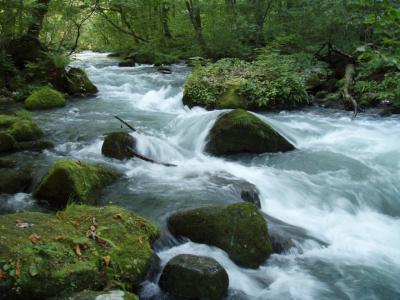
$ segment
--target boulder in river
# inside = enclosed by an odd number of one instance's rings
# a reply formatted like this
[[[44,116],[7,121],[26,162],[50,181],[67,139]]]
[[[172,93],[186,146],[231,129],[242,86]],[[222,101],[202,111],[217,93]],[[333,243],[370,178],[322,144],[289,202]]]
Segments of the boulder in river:
[[[269,239],[267,223],[259,211],[257,207],[250,203],[240,203],[226,206],[212,206],[184,211],[176,213],[169,217],[168,221],[168,225],[172,233],[179,236],[184,236],[195,242],[216,246],[226,251],[232,260],[240,266],[251,268],[257,268],[269,257],[272,252],[272,246]]]
[[[44,87],[32,93],[25,101],[25,108],[29,110],[42,110],[66,106],[66,102],[64,96],[59,92],[49,87]]]
[[[295,149],[295,147],[270,126],[251,113],[241,109],[236,109],[219,117],[209,133],[208,140],[206,147],[206,151],[214,155],[222,155],[244,153],[262,153],[269,152],[269,153],[290,151]]]
[[[80,205],[70,205],[64,211],[60,211],[56,215],[33,212],[27,212],[0,216],[0,250],[0,299],[46,299],[64,294],[68,295],[85,290],[91,290],[100,291],[106,288],[116,287],[113,283],[118,282],[118,287],[123,286],[128,291],[134,291],[143,279],[153,260],[154,255],[151,245],[160,233],[154,224],[135,214],[117,206],[95,207]]]
[[[121,160],[128,159],[132,157],[131,153],[131,149],[134,150],[136,149],[136,142],[135,138],[130,135],[129,133],[125,132],[114,132],[106,135],[104,142],[102,146],[102,154],[108,157],[115,158]]]
[[[104,187],[114,182],[120,175],[115,171],[99,165],[70,160],[60,160],[52,166],[52,167],[42,179],[39,185],[33,194],[36,198],[47,201],[52,206],[57,208],[66,206],[69,202],[75,202],[87,204],[95,204],[98,197]]]
[[[218,300],[223,299],[227,292],[229,284],[229,278],[227,273],[223,267],[214,259],[209,257],[198,256],[185,254],[181,254],[173,258],[168,262],[163,271],[159,281],[159,284],[162,289],[169,294],[180,299],[201,299]]]
[[[136,64],[134,59],[126,59],[118,63],[118,66],[121,67],[135,67]]]
[[[86,97],[87,96],[95,95],[98,91],[97,87],[91,82],[84,70],[77,68],[72,68],[67,72],[66,77],[67,79],[65,89],[68,94],[74,96]]]
[[[135,294],[125,291],[121,290],[114,290],[110,291],[84,291],[70,295],[55,297],[47,300],[139,300],[139,296],[138,298]]]
[[[32,172],[33,171],[29,168],[18,170],[1,170],[0,175],[0,193],[11,194],[22,192],[28,192],[32,184],[33,179]]]
[[[17,142],[32,141],[40,139],[43,135],[43,132],[38,126],[35,122],[29,119],[19,119],[18,121],[14,122],[12,126],[8,129],[8,133],[14,137],[14,138]]]
[[[6,153],[15,151],[16,147],[16,142],[14,138],[9,134],[4,132],[0,132],[0,153]]]

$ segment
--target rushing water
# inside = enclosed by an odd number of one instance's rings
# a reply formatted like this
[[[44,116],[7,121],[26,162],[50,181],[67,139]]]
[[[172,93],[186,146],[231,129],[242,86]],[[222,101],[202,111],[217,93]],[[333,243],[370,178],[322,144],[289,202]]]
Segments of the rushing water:
[[[163,265],[172,257],[181,253],[199,254],[214,257],[227,269],[230,281],[229,299],[400,299],[400,119],[360,115],[354,122],[350,121],[349,115],[341,112],[315,110],[274,114],[259,113],[258,116],[275,127],[297,147],[296,151],[284,154],[246,155],[230,157],[225,159],[212,157],[202,152],[208,131],[222,111],[208,111],[198,108],[190,110],[182,105],[182,85],[190,70],[177,64],[172,75],[160,75],[152,66],[140,66],[133,68],[118,68],[116,62],[101,54],[83,53],[72,64],[84,68],[100,91],[96,98],[72,101],[63,109],[35,113],[34,117],[56,145],[56,149],[39,154],[17,154],[34,165],[39,177],[56,160],[65,157],[107,164],[125,173],[124,179],[107,189],[101,201],[121,205],[137,212],[164,227],[166,218],[175,210],[217,203],[232,203],[240,201],[240,190],[245,186],[256,186],[260,193],[262,206],[272,234],[287,242],[290,247],[284,253],[272,255],[264,265],[255,270],[241,268],[235,265],[224,252],[216,248],[190,242],[177,242],[166,233],[156,248]],[[136,160],[121,162],[103,157],[100,150],[104,133],[120,129],[120,124],[113,115],[120,116],[138,129],[139,152],[161,161],[178,164],[175,169]],[[21,209],[40,209],[29,194],[18,194],[10,197],[0,196],[0,208],[3,212]],[[142,298],[160,299],[162,295],[156,283],[149,281],[142,286]]]

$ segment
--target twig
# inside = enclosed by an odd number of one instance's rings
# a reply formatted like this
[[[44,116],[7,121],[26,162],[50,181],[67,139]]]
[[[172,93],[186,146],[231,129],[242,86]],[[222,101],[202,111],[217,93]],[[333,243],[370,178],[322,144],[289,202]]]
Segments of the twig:
[[[128,148],[128,149],[130,153],[133,157],[136,157],[143,160],[148,162],[165,166],[170,167],[177,167],[177,165],[168,163],[159,162],[147,157],[140,154],[133,150],[132,148]]]
[[[114,117],[129,128],[133,131],[135,132],[139,132],[137,130],[128,123],[120,118],[121,117],[115,116]]]

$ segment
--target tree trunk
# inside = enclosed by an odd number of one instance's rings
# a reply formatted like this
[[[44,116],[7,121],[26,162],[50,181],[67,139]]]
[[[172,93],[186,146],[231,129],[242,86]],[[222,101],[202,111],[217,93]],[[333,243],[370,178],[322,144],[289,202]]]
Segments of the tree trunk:
[[[30,25],[28,29],[28,35],[35,38],[39,38],[39,35],[43,25],[44,18],[48,11],[49,4],[51,0],[37,0],[37,2],[32,14],[32,20]]]
[[[344,85],[341,91],[344,101],[350,103],[353,107],[354,111],[352,119],[355,119],[358,113],[358,106],[356,101],[350,92],[351,86],[353,85],[355,74],[355,66],[353,63],[349,63],[348,65],[347,63],[345,70]]]
[[[163,1],[161,5],[162,5],[161,12],[161,21],[162,23],[163,33],[166,38],[172,38],[172,35],[170,31],[169,24],[169,17],[170,5],[167,1]]]
[[[202,49],[203,51],[207,52],[207,49],[205,41],[203,36],[201,18],[201,14],[200,5],[198,0],[188,0],[186,1],[185,1],[191,22],[195,31],[196,40]]]

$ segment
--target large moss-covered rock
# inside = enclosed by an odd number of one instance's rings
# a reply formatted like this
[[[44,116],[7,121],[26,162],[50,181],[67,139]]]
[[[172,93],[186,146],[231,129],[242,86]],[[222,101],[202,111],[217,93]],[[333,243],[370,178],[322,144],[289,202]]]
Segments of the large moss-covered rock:
[[[1,170],[0,175],[0,193],[10,194],[14,194],[20,192],[25,192],[29,191],[33,181],[32,170],[27,168],[20,170]]]
[[[223,267],[214,259],[209,257],[198,256],[182,254],[175,257],[168,262],[163,271],[159,281],[160,287],[166,292],[179,299],[201,299],[218,300],[223,299],[227,292],[229,284],[229,278],[227,273]]]
[[[20,142],[29,141],[33,141],[39,139],[43,136],[43,132],[35,122],[31,120],[27,119],[22,119],[17,121],[8,129],[8,133],[13,136],[16,141]]]
[[[49,87],[43,87],[30,95],[25,101],[25,108],[29,110],[42,110],[60,107],[62,107],[66,105],[65,99],[63,95],[59,92]]]
[[[104,187],[114,182],[119,176],[119,174],[102,166],[70,160],[61,160],[56,163],[53,166],[43,178],[33,195],[38,199],[45,200],[52,206],[57,207],[64,207],[70,202],[75,202],[87,204],[94,204],[99,196]]]
[[[120,160],[127,159],[132,157],[131,153],[131,149],[135,150],[136,146],[136,140],[132,136],[125,132],[114,132],[106,135],[104,142],[102,146],[102,154],[108,157],[115,158]]]
[[[250,203],[242,203],[226,206],[213,206],[185,211],[179,212],[172,215],[168,220],[168,225],[170,229],[174,234],[187,237],[195,242],[216,246],[226,251],[232,260],[239,265],[244,267],[255,268],[259,266],[269,257],[272,252],[272,248],[268,233],[267,223],[259,212],[257,207]]]
[[[154,254],[151,248],[151,244],[159,235],[158,229],[152,224],[136,214],[115,206],[95,207],[72,205],[54,215],[32,212],[0,216],[0,294],[2,299],[45,299],[62,294],[68,294],[85,290],[99,290],[123,286],[129,291],[133,291],[143,278],[152,262]]]
[[[208,142],[206,146],[206,151],[215,155],[221,155],[241,153],[247,153],[284,152],[294,150],[294,146],[290,143],[271,127],[252,114],[246,111],[240,109],[236,109],[219,117],[209,133]]]
[[[110,291],[84,291],[70,295],[64,296],[53,297],[46,300],[139,300],[139,298],[134,294],[126,291],[118,290],[114,290]]]
[[[65,88],[67,93],[74,96],[79,96],[83,97],[93,95],[97,93],[98,91],[97,87],[91,82],[84,70],[77,68],[71,68],[67,73],[67,79]]]
[[[9,134],[4,132],[0,132],[0,153],[4,153],[13,152],[16,148],[16,142],[14,138]]]

